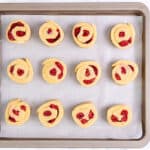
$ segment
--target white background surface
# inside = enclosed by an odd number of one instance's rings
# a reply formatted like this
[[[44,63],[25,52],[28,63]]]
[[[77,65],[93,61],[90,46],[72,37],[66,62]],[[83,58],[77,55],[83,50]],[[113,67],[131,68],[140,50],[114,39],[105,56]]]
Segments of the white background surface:
[[[34,1],[28,0],[21,0],[23,1],[19,0],[0,0],[0,2],[101,2],[105,0],[86,0],[85,1],[83,0],[38,0]],[[144,1],[140,0],[123,0],[126,1],[131,1],[129,2],[134,1],[136,1],[143,2],[149,6],[150,9],[150,1],[148,0],[142,0]],[[143,150],[147,150],[150,149],[150,144],[148,145],[144,148],[143,149]],[[110,1],[116,1],[119,2],[121,0],[109,0],[109,1],[107,0],[104,1],[107,2],[105,1],[109,2]],[[88,150],[93,150],[91,149],[85,149]],[[65,150],[67,150],[66,148]]]

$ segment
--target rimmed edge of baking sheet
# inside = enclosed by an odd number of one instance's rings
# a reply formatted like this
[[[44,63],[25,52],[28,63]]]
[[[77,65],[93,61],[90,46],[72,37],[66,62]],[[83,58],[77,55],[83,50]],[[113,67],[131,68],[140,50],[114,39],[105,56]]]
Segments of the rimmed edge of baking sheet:
[[[143,111],[142,115],[143,121],[142,119],[143,129],[143,135],[140,139],[134,140],[123,140],[117,139],[119,140],[107,139],[71,139],[41,139],[25,138],[21,139],[9,138],[0,138],[0,147],[90,147],[94,148],[99,147],[122,147],[126,148],[131,147],[141,147],[145,146],[148,142],[150,138],[149,125],[150,127],[149,116],[149,108],[148,110],[149,103],[148,99],[150,95],[148,91],[149,87],[148,81],[150,76],[148,66],[149,68],[149,50],[148,52],[149,46],[149,11],[147,7],[142,3],[133,2],[129,3],[123,3],[125,2],[121,3],[23,3],[4,3],[0,4],[0,13],[4,15],[5,14],[31,14],[29,13],[36,14],[68,14],[73,15],[71,14],[81,15],[86,14],[90,15],[103,14],[111,14],[115,15],[119,14],[124,15],[142,15],[144,18],[143,24],[144,22],[143,42],[143,70],[144,74],[143,79],[143,105],[142,103]]]

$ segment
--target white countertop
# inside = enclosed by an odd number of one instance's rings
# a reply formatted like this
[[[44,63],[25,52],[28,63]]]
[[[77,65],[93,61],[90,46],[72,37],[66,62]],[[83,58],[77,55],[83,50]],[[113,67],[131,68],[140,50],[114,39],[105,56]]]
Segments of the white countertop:
[[[108,2],[142,2],[146,4],[149,8],[150,10],[150,0],[0,0],[0,3],[10,3],[10,2],[14,3],[21,2],[21,3],[28,2],[43,2],[41,3],[46,2],[105,2],[103,1]],[[148,145],[141,149],[144,150],[149,150],[150,148],[150,142]],[[70,150],[70,148],[63,148],[65,149],[60,149],[63,150]],[[86,150],[93,150],[93,148],[86,148]],[[38,148],[32,148],[32,150],[36,150]],[[15,148],[15,150],[19,150],[19,148]],[[107,150],[104,148],[102,149],[100,150]],[[124,149],[119,149],[122,150],[126,150]],[[59,150],[57,149],[59,148],[55,149],[55,150]],[[116,149],[111,149],[114,150]],[[80,150],[79,148],[78,150]]]

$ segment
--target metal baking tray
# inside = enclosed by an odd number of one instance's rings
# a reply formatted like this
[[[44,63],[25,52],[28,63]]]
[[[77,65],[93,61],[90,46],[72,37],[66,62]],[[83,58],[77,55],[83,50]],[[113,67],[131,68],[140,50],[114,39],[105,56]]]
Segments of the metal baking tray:
[[[150,113],[148,108],[149,104],[149,97],[150,95],[148,91],[149,89],[149,76],[150,76],[148,67],[150,63],[149,60],[149,24],[149,11],[147,7],[143,4],[134,2],[135,3],[127,3],[121,2],[123,3],[13,3],[15,4],[8,3],[4,3],[0,4],[0,15],[17,14],[22,15],[20,14],[27,15],[66,15],[126,15],[143,16],[143,34],[142,43],[143,41],[142,48],[142,76],[142,131],[143,129],[142,136],[138,139],[96,139],[94,138],[88,139],[66,138],[57,139],[43,138],[8,138],[10,137],[4,138],[0,138],[0,147],[93,147],[91,148],[98,147],[116,147],[120,148],[131,147],[140,147],[145,146],[148,142],[150,138],[150,133],[149,129],[150,125],[149,118],[150,117],[149,113]]]

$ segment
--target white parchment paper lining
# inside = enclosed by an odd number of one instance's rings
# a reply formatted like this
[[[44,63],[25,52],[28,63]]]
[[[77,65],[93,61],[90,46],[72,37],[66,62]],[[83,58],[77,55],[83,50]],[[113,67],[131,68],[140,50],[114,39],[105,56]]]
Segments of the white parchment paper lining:
[[[2,18],[2,60],[3,64],[1,90],[2,98],[1,100],[2,116],[0,137],[23,137],[46,138],[96,138],[100,139],[104,138],[123,139],[135,139],[141,137],[142,133],[141,116],[142,90],[142,77],[141,73],[142,59],[142,16],[58,16],[14,15],[3,15]],[[44,102],[50,99],[56,99],[56,98],[61,100],[65,109],[65,115],[60,124],[52,128],[46,128],[41,125],[36,114],[37,107]],[[19,127],[17,126],[10,126],[5,123],[4,118],[4,111],[9,100],[14,98],[21,98],[28,102],[32,108],[32,112],[30,120],[24,125]],[[137,79],[129,85],[123,86],[116,85],[111,78],[111,64],[118,59],[128,59],[134,61],[139,64],[139,74]],[[67,64],[68,72],[66,79],[62,83],[55,85],[50,85],[43,81],[40,71],[41,71],[41,62],[48,57],[55,57],[61,59]],[[75,65],[84,60],[96,60],[102,68],[102,76],[99,82],[94,86],[90,88],[87,88],[80,86],[75,77],[74,70]],[[6,72],[6,68],[10,61],[17,58],[21,58],[26,57],[30,59],[34,69],[34,78],[31,83],[24,85],[18,85],[9,79]],[[136,37],[134,46],[126,50],[120,50],[114,47],[110,41],[109,34],[111,28],[114,24],[121,23],[131,23],[134,25],[136,32]],[[80,128],[72,121],[71,112],[73,106],[87,100],[91,100],[96,105],[99,115],[97,122],[89,128],[84,129]],[[97,27],[97,31],[98,35],[96,43],[92,48],[84,49],[79,48],[73,41],[71,34],[72,26],[78,22],[87,22],[94,23]],[[41,24],[48,20],[54,20],[62,27],[65,33],[64,41],[58,47],[46,47],[40,40],[38,34],[38,30]],[[28,22],[32,30],[32,36],[30,41],[22,45],[9,43],[5,37],[5,31],[10,21],[16,20],[17,19],[22,19]],[[132,122],[129,126],[121,128],[111,127],[106,121],[106,111],[108,107],[115,104],[126,104],[130,106],[133,112],[133,118]]]

